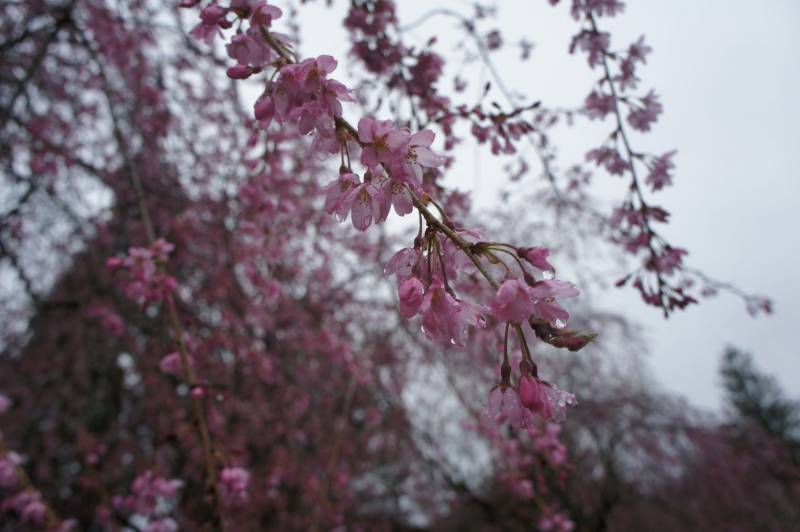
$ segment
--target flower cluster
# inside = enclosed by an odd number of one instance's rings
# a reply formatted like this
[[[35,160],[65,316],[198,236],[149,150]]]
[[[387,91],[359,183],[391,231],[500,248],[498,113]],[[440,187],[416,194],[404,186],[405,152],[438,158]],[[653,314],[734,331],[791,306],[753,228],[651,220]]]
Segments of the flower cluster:
[[[389,120],[362,117],[355,128],[342,119],[342,102],[354,101],[347,87],[328,77],[338,65],[333,57],[324,55],[299,61],[291,54],[288,39],[271,31],[271,23],[280,17],[280,11],[264,2],[241,1],[223,9],[213,4],[204,9],[195,35],[202,38],[228,28],[230,14],[239,19],[238,30],[225,47],[237,64],[227,72],[232,79],[244,79],[271,65],[274,69],[254,107],[254,116],[264,130],[274,123],[295,126],[301,135],[314,133],[314,151],[341,155],[340,176],[323,187],[326,211],[342,221],[349,216],[353,227],[361,232],[387,219],[392,207],[400,217],[419,209],[421,226],[413,247],[396,252],[385,271],[396,276],[401,316],[409,318],[420,315],[422,329],[429,338],[447,345],[466,345],[470,327],[484,327],[488,316],[508,324],[530,324],[538,337],[553,344],[579,350],[592,336],[557,332],[565,327],[569,315],[558,300],[579,295],[573,284],[553,279],[554,271],[545,248],[518,248],[502,244],[494,246],[475,241],[480,235],[458,228],[432,196],[426,181],[447,161],[431,149],[436,134],[428,129],[412,131]],[[378,74],[395,68],[385,60],[404,48],[387,35],[395,19],[392,1],[352,5],[346,24],[361,35],[369,50],[354,42],[354,50],[363,52],[363,59]],[[537,107],[538,103],[506,113],[483,113],[479,107],[459,112],[462,117],[474,117],[473,133],[480,142],[491,141],[493,152],[515,153],[514,142],[534,130],[533,126],[515,115]],[[447,102],[436,95],[434,85],[442,73],[442,59],[431,50],[411,54],[417,61],[408,67],[408,79],[400,68],[394,75],[401,76],[410,98],[417,98],[425,110],[442,109]],[[479,271],[497,291],[490,305],[473,303],[456,293],[456,283],[465,267],[471,274]],[[522,270],[517,279],[506,265],[505,281],[497,282],[484,266],[504,263],[498,253],[510,254]],[[548,398],[549,385],[542,385],[542,397],[534,408],[528,399],[526,405],[547,418],[558,418]],[[449,141],[454,113],[448,113],[441,122]],[[170,373],[178,370],[174,357],[162,360],[162,369]],[[386,54],[376,59],[375,42],[396,43],[386,47]],[[537,281],[522,263],[537,269],[545,279]],[[492,37],[489,48],[497,48],[501,41],[498,33]],[[363,167],[363,173],[352,168],[356,157]],[[428,210],[429,205],[437,209],[440,219]],[[520,342],[526,342],[519,328]],[[598,45],[587,43],[594,51]]]
[[[572,16],[577,20],[585,16],[614,16],[622,12],[625,6],[620,0],[572,0],[571,9]],[[550,5],[557,5],[561,0],[549,0]]]
[[[637,67],[644,63],[652,50],[641,37],[622,51],[611,50],[610,34],[599,30],[597,19],[606,16],[614,16],[622,11],[624,4],[616,0],[573,0],[572,13],[575,19],[586,23],[571,42],[570,53],[580,51],[586,54],[589,65],[602,71],[602,76],[585,99],[583,113],[591,120],[604,120],[611,116],[615,128],[601,145],[586,153],[586,161],[603,168],[611,175],[625,176],[630,179],[630,192],[621,206],[616,207],[610,219],[611,239],[633,255],[643,254],[639,268],[619,281],[617,285],[622,286],[632,279],[632,286],[638,290],[646,303],[661,308],[665,314],[697,302],[686,290],[693,284],[684,268],[682,259],[686,252],[669,244],[654,228],[654,224],[666,222],[668,214],[664,209],[649,204],[645,196],[645,186],[649,185],[651,191],[656,192],[672,184],[675,152],[671,151],[659,156],[633,151],[628,128],[644,133],[650,131],[662,112],[663,107],[657,94],[652,90],[641,96],[632,92],[638,86]],[[643,180],[639,179],[640,172],[645,175]]]
[[[249,19],[250,25],[247,32],[238,34],[231,39],[230,43],[226,45],[226,50],[229,57],[237,61],[237,65],[228,69],[228,75],[233,79],[245,79],[255,73],[259,72],[274,59],[275,53],[263,40],[261,32],[269,28],[273,20],[281,17],[283,13],[280,9],[265,2],[259,2],[251,7],[245,2],[238,2],[239,6],[237,10],[232,4],[232,9],[242,18]]]
[[[542,532],[572,532],[575,528],[575,524],[566,515],[559,513],[549,513],[542,516],[537,523],[538,530]]]
[[[294,124],[302,134],[316,133],[315,141],[324,150],[336,154],[339,149],[339,142],[335,137],[334,120],[342,115],[342,102],[350,102],[354,101],[348,89],[342,83],[326,77],[336,69],[337,61],[329,55],[322,55],[314,59],[310,58],[298,63],[287,64],[280,69],[277,81],[268,83],[264,92],[255,103],[254,112],[256,119],[264,129],[274,120],[280,124]]]
[[[232,27],[233,23],[228,17],[229,13],[241,19],[249,20],[250,26],[247,32],[237,35],[227,49],[229,56],[236,59],[241,66],[249,66],[255,69],[251,73],[267,64],[272,59],[272,51],[262,45],[259,34],[262,28],[266,29],[270,27],[273,20],[282,17],[282,12],[278,7],[274,6],[263,0],[231,0],[230,5],[226,7],[220,5],[215,1],[203,8],[200,14],[200,22],[190,31],[190,35],[210,45],[217,35],[221,35],[221,31]],[[178,6],[188,8],[198,4],[200,0],[182,0]]]
[[[249,499],[248,488],[250,478],[250,474],[246,469],[239,467],[227,467],[220,472],[219,485],[220,495],[225,506],[230,507],[238,507],[246,504]]]
[[[122,292],[131,300],[142,306],[151,303],[158,303],[171,294],[177,286],[175,279],[163,271],[162,265],[166,263],[174,246],[161,238],[148,247],[133,247],[129,249],[127,256],[121,258],[117,257],[110,257],[105,263],[111,271],[119,273],[119,281]]]
[[[425,169],[438,167],[444,164],[444,159],[436,155],[430,148],[435,134],[428,129],[412,134],[406,129],[397,128],[391,121],[379,121],[369,118],[362,118],[358,125],[358,139],[362,147],[361,162],[367,169],[362,179],[344,167],[339,178],[322,188],[326,195],[325,208],[329,214],[334,214],[342,220],[350,213],[353,226],[362,232],[373,223],[384,222],[393,206],[396,213],[401,216],[408,214],[413,210],[412,196],[422,192],[422,177]]]
[[[18,514],[22,522],[37,528],[43,527],[47,518],[47,508],[43,502],[38,491],[31,489],[25,489],[10,497],[4,500],[0,506],[0,511],[5,512],[13,511]]]
[[[5,514],[16,514],[21,523],[27,524],[26,529],[37,530],[47,529],[56,532],[67,532],[75,528],[76,522],[72,519],[59,521],[45,503],[40,492],[29,484],[25,473],[21,470],[23,459],[20,455],[12,451],[6,451],[0,458],[0,518]],[[0,407],[0,414],[5,411]],[[5,398],[0,393],[0,399]]]
[[[345,21],[345,27],[350,31],[353,41],[351,53],[363,61],[368,70],[377,74],[382,74],[391,70],[400,63],[406,51],[402,45],[389,37],[388,29],[397,23],[394,1],[373,2],[370,6],[357,2],[352,2]]]
[[[152,471],[148,470],[137,477],[131,487],[131,494],[125,497],[118,496],[114,498],[114,505],[118,510],[139,516],[146,519],[148,524],[144,531],[149,532],[174,532],[178,530],[177,523],[169,515],[176,502],[179,489],[183,486],[183,481],[176,479],[168,479],[158,476]]]
[[[483,327],[487,310],[481,306],[456,297],[450,283],[455,282],[464,263],[457,259],[458,255],[457,248],[448,241],[443,243],[436,235],[428,235],[425,241],[415,248],[405,248],[395,253],[385,268],[385,273],[396,276],[398,291],[400,313],[405,319],[421,314],[422,329],[430,339],[452,345],[465,345],[470,327]]]
[[[519,429],[532,429],[536,427],[534,414],[538,415],[542,420],[559,422],[565,420],[567,407],[577,405],[575,396],[532,374],[529,363],[522,361],[520,365],[520,375],[516,385],[512,384],[510,378],[510,366],[503,372],[500,383],[494,386],[490,392],[485,408],[485,415],[490,421],[501,424],[507,423]]]
[[[564,328],[569,317],[569,313],[559,305],[557,300],[577,296],[579,292],[572,283],[555,280],[542,280],[530,285],[526,282],[514,278],[503,282],[496,294],[491,306],[494,315],[501,321],[519,324],[528,322],[531,316],[550,323],[554,328]]]

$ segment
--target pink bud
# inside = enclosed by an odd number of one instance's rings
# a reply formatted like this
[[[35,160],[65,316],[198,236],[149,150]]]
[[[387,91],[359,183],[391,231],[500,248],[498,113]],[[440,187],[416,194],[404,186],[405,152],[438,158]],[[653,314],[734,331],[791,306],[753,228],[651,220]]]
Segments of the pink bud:
[[[249,77],[253,74],[253,70],[250,66],[239,64],[234,66],[227,69],[227,74],[229,78],[239,80],[247,79]]]
[[[268,96],[261,96],[256,102],[254,106],[254,114],[256,119],[261,123],[262,127],[267,127],[271,122],[275,115],[275,106],[273,100]]]
[[[520,377],[518,389],[520,401],[523,406],[534,412],[539,412],[543,409],[543,404],[546,399],[543,395],[540,385],[537,379],[528,375],[523,375]]]

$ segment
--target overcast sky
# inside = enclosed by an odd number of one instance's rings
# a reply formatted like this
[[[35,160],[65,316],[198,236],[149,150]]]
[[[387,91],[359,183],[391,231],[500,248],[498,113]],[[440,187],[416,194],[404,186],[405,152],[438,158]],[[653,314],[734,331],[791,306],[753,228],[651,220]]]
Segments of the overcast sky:
[[[645,307],[633,290],[613,291],[601,303],[632,316],[644,324],[651,347],[650,362],[654,374],[665,388],[687,395],[697,406],[719,408],[721,398],[716,371],[723,348],[730,344],[753,352],[760,367],[775,375],[792,395],[800,396],[800,358],[791,335],[800,330],[800,297],[797,206],[799,192],[800,142],[796,127],[800,124],[800,31],[800,2],[796,0],[630,0],[623,16],[600,23],[612,32],[612,48],[622,48],[643,33],[654,50],[640,74],[643,89],[656,88],[666,109],[651,134],[633,136],[635,149],[660,153],[677,148],[675,187],[659,194],[655,201],[674,213],[665,236],[690,251],[689,264],[718,279],[732,282],[749,291],[767,294],[774,298],[776,313],[773,317],[750,318],[739,299],[725,294],[664,320],[657,311]],[[568,13],[568,0],[554,10],[545,0],[500,0],[498,24],[508,38],[524,36],[536,44],[530,63],[520,63],[514,53],[499,57],[498,64],[507,84],[551,106],[575,107],[583,100],[597,74],[589,71],[583,56],[569,57],[565,51],[577,26]],[[343,29],[332,23],[328,10],[317,3],[305,7],[302,53],[306,55],[331,53],[343,61],[348,47]],[[613,126],[608,123],[592,128],[577,127],[558,137],[561,159],[566,163],[577,160]],[[470,164],[460,167],[459,188],[492,189],[486,170],[496,163],[491,156],[477,157],[469,151]],[[401,21],[410,22],[438,4],[469,12],[468,2],[457,0],[400,0]],[[451,22],[441,18],[419,28],[420,40],[435,31],[444,54],[457,35]],[[602,177],[609,185],[614,187],[611,177]],[[347,79],[342,71],[336,77]]]

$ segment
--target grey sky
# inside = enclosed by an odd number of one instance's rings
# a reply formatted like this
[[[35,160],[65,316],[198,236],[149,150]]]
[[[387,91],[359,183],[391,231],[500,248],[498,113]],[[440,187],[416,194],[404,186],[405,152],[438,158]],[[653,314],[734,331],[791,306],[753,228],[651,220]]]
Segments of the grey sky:
[[[800,324],[797,238],[798,171],[800,164],[800,140],[795,128],[800,124],[800,63],[795,52],[800,49],[800,3],[795,0],[630,0],[623,16],[601,24],[612,32],[612,47],[621,48],[643,34],[654,49],[641,73],[643,89],[656,88],[666,109],[651,134],[633,136],[636,149],[660,153],[677,148],[675,187],[658,193],[654,201],[672,211],[672,221],[665,233],[673,242],[690,250],[689,264],[719,279],[735,283],[746,290],[774,297],[776,315],[751,319],[738,299],[724,294],[664,321],[659,312],[646,307],[632,290],[614,291],[603,297],[602,304],[622,311],[645,324],[651,347],[650,365],[662,386],[684,394],[699,406],[719,407],[721,398],[716,374],[719,356],[727,343],[755,352],[759,366],[775,375],[791,394],[800,395],[800,359],[791,337]],[[500,15],[497,24],[508,38],[524,36],[536,44],[530,63],[520,63],[514,53],[497,58],[507,84],[551,105],[578,106],[597,74],[588,70],[584,56],[569,57],[565,50],[577,26],[568,13],[568,5],[550,8],[545,0],[499,1]],[[345,65],[347,42],[343,31],[322,5],[304,6],[303,54],[332,53]],[[567,130],[557,138],[563,165],[582,159],[583,153],[612,128],[609,123]],[[487,154],[475,156],[473,147],[462,156],[470,162],[457,167],[459,186],[487,190],[495,185],[487,175],[496,163]],[[402,21],[411,22],[437,4],[468,11],[468,2],[404,0],[399,2]],[[451,22],[441,18],[418,30],[421,38],[433,32],[439,35],[441,52],[446,53],[456,35]],[[597,181],[616,194],[620,183],[601,175]]]

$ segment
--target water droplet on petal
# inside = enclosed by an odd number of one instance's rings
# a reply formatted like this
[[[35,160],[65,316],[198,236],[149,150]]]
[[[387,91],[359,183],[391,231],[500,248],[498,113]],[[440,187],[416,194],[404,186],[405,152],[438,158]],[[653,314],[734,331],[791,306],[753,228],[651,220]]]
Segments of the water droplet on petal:
[[[552,323],[553,327],[557,328],[558,329],[564,328],[566,326],[566,322],[565,321],[560,319],[556,319],[555,322]]]
[[[542,270],[542,275],[545,280],[550,280],[554,279],[556,273],[552,270]]]

